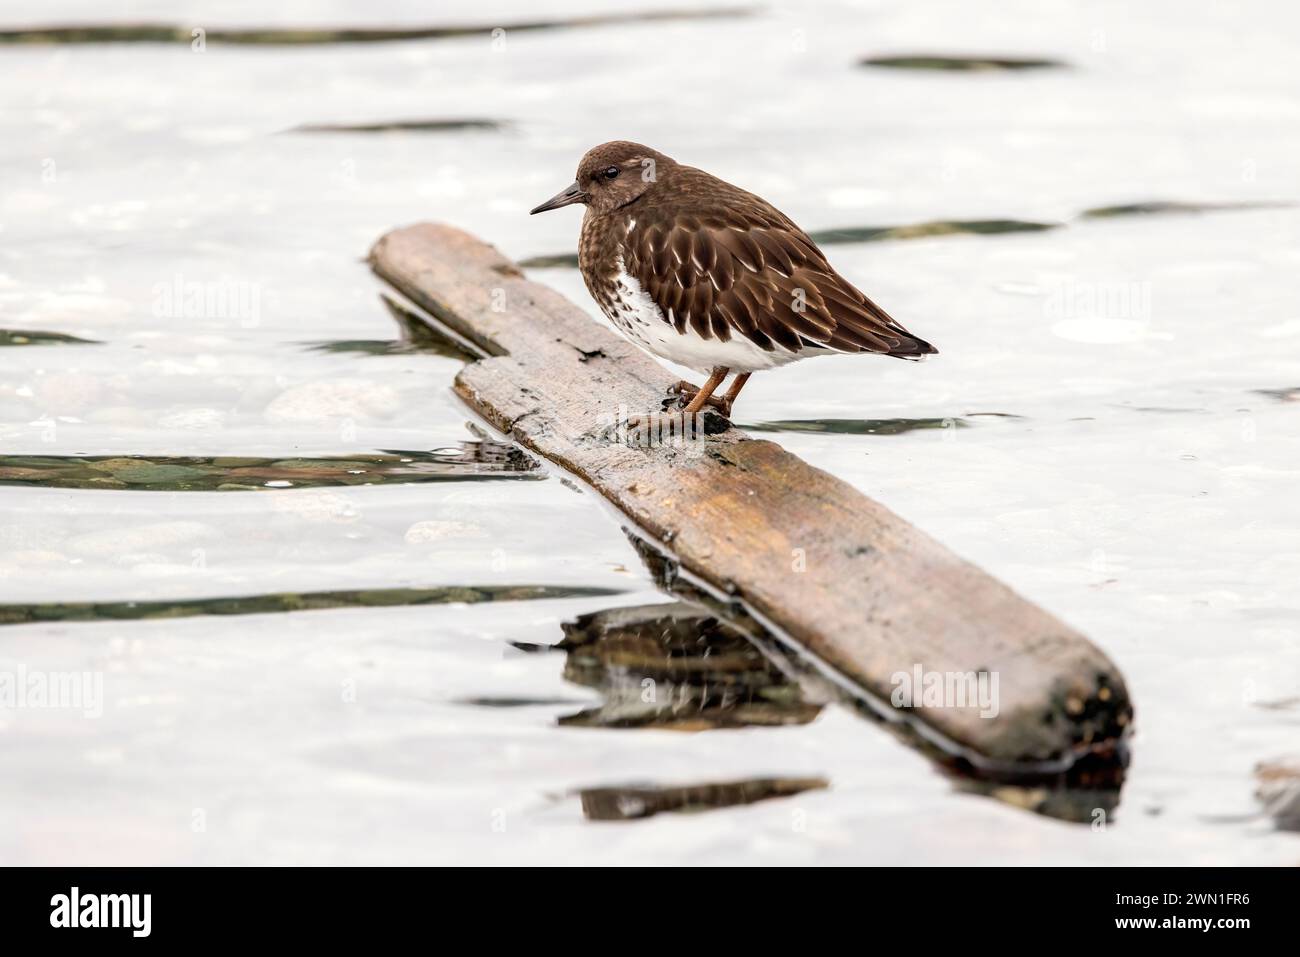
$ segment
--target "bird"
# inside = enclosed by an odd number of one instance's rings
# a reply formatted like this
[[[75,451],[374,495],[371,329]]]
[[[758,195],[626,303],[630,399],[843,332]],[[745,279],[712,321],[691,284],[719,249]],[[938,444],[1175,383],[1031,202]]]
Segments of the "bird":
[[[708,376],[699,388],[684,379],[671,387],[685,415],[693,416],[709,404],[729,420],[734,402],[751,374],[810,357],[838,354],[877,354],[916,361],[939,350],[904,327],[836,271],[806,232],[766,200],[700,169],[679,163],[651,147],[628,141],[610,141],[588,150],[580,160],[574,183],[530,211],[532,215],[576,204],[585,205],[579,244],[579,266],[589,292],[605,316],[627,338],[651,354]],[[716,394],[731,373],[736,376],[726,393]]]

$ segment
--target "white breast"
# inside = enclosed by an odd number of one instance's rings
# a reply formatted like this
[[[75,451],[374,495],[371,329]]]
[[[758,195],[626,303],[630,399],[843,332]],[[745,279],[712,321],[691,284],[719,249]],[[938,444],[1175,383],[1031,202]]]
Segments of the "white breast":
[[[679,333],[638,281],[626,271],[620,256],[613,303],[601,306],[607,317],[625,336],[648,352],[672,362],[705,373],[720,365],[736,372],[750,372],[777,367],[822,350],[793,353],[778,347],[772,352],[765,351],[738,333],[734,333],[729,342],[700,338],[688,324],[684,333]]]

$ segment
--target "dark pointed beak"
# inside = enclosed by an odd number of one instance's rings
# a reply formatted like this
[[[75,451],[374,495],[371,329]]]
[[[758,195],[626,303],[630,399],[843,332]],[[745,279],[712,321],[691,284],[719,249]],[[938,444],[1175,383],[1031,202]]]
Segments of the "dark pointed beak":
[[[580,188],[576,180],[572,185],[530,211],[530,215],[552,210],[583,201],[588,197]]]

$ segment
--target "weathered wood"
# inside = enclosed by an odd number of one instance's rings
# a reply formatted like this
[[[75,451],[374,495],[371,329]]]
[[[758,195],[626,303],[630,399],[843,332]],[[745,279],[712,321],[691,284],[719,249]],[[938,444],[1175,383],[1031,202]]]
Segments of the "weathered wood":
[[[582,478],[624,512],[642,532],[671,551],[686,572],[739,602],[786,640],[804,650],[840,681],[979,767],[1067,766],[1080,755],[1113,749],[1131,722],[1131,707],[1122,676],[1104,654],[1078,633],[841,480],[810,466],[771,442],[753,439],[735,429],[691,441],[646,447],[616,441],[607,428],[620,408],[635,415],[656,408],[673,378],[665,369],[553,290],[533,282],[493,247],[448,225],[422,224],[388,233],[371,251],[374,271],[488,356],[465,366],[455,380],[456,392],[503,433]],[[898,673],[912,675],[919,665],[927,674],[985,672],[997,675],[997,715],[982,717],[979,703],[889,711]]]

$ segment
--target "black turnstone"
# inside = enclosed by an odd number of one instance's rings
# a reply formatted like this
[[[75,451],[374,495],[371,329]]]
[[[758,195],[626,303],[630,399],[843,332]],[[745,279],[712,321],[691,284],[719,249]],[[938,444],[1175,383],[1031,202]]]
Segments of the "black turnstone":
[[[834,270],[816,244],[795,223],[762,198],[641,144],[617,140],[590,149],[580,162],[575,183],[532,210],[533,214],[577,203],[586,205],[579,248],[579,265],[589,291],[606,316],[633,342],[655,355],[708,375],[706,383],[698,388],[683,380],[671,390],[686,398],[685,413],[693,416],[707,403],[729,417],[732,404],[751,373],[809,357],[839,353],[874,353],[915,360],[938,350],[912,334]],[[723,397],[713,395],[732,371],[737,377]]]

